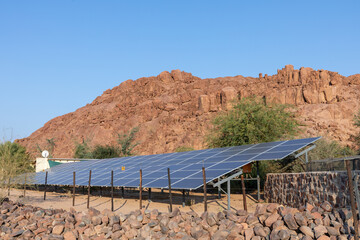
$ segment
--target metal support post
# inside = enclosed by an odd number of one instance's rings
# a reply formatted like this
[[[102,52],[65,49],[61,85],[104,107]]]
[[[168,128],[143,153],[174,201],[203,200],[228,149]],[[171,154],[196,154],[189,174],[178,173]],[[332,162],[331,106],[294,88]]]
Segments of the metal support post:
[[[75,180],[76,174],[74,170],[73,175],[73,201],[72,206],[76,205],[75,204],[75,192],[76,188],[75,190],[76,186],[75,188],[75,182],[76,178]]]
[[[170,208],[170,212],[172,212],[172,199],[171,184],[170,170],[169,168],[167,169],[168,173],[168,182],[169,192]]]
[[[142,208],[142,169],[140,169],[140,184],[139,189],[140,187],[139,192],[140,203],[139,204],[141,205],[139,206],[141,210]]]
[[[242,186],[243,200],[243,204],[244,210],[248,211],[247,210],[247,206],[246,197],[246,192],[244,180],[244,176],[242,174],[241,177]]]
[[[111,172],[111,211],[114,211],[114,193],[113,178],[113,169]]]
[[[46,200],[46,194],[47,188],[47,184],[48,172],[46,172],[45,179],[44,194],[44,200]]]
[[[207,212],[207,196],[206,181],[206,176],[205,169],[206,168],[202,167],[203,178],[204,190],[204,212]]]
[[[309,165],[308,156],[308,152],[306,152],[305,155],[306,167],[306,171],[309,171]]]
[[[219,185],[218,188],[218,199],[221,199],[221,189]],[[218,178],[218,183],[220,180],[220,178]]]
[[[184,208],[185,206],[185,190],[182,190],[182,204]]]
[[[148,201],[151,202],[151,188],[149,188],[148,191]]]
[[[88,189],[88,193],[87,204],[87,208],[89,208],[90,197],[91,187],[91,175],[92,171],[90,169],[89,174]]]
[[[122,195],[122,200],[124,197],[124,187],[121,187]]]
[[[227,203],[228,207],[228,209],[229,211],[231,207],[230,200],[230,191],[231,193],[230,179],[229,179],[227,183],[227,199],[228,205]]]
[[[260,201],[260,180],[259,171],[260,173],[259,168],[259,161],[256,161],[257,175],[257,198],[259,203]]]

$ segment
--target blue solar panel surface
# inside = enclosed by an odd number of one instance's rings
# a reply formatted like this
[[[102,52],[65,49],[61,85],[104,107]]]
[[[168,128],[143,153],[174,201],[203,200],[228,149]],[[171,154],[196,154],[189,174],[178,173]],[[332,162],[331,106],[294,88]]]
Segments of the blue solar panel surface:
[[[172,189],[196,189],[203,185],[202,167],[206,168],[206,182],[210,182],[245,165],[254,161],[282,159],[314,142],[321,137],[311,138],[246,145],[222,148],[201,150],[186,152],[139,156],[96,160],[62,164],[48,169],[48,184],[53,185],[73,185],[73,172],[76,171],[76,185],[81,186],[85,186],[88,184],[89,170],[92,170],[91,186],[110,186],[110,174],[113,169],[114,172],[114,186],[135,187],[139,187],[139,170],[142,169],[143,177],[143,187],[162,188],[168,188],[168,183],[167,168],[170,168],[171,182]],[[45,184],[45,172],[38,172],[33,177],[32,183],[36,184]],[[121,169],[125,166],[125,170]]]

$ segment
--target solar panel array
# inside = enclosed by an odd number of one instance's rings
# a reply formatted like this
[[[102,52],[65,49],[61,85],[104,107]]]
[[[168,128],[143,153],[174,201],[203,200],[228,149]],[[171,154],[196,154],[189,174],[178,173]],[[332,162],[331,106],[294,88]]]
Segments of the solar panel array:
[[[110,186],[111,176],[111,171],[114,170],[114,186],[135,187],[139,187],[139,170],[142,169],[143,179],[143,187],[160,188],[168,188],[168,183],[167,168],[170,168],[171,182],[172,189],[197,189],[203,185],[202,167],[206,168],[206,183],[210,182],[245,165],[254,161],[282,159],[316,141],[320,137],[312,138],[255,144],[221,148],[192,151],[186,152],[139,156],[96,160],[62,164],[48,169],[48,179],[47,183],[51,185],[73,185],[73,172],[76,171],[76,185],[81,186],[85,186],[88,184],[89,170],[92,170],[91,186]],[[32,183],[37,184],[45,184],[45,172],[38,172],[33,176]]]

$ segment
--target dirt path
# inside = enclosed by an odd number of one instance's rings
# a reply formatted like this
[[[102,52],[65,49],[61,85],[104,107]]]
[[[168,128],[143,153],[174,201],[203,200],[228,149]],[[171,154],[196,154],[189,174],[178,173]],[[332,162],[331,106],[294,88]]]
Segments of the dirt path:
[[[65,193],[51,192],[47,192],[47,197],[45,201],[43,200],[44,195],[43,191],[27,190],[25,199],[23,196],[23,190],[17,189],[11,189],[10,199],[27,204],[44,208],[60,208],[68,211],[72,206],[72,196],[70,192]],[[204,207],[203,202],[203,195],[200,193],[191,193],[186,199],[186,203],[192,205],[183,207],[182,204],[182,196],[181,192],[173,192],[173,208],[177,207],[182,211],[189,211],[193,210],[199,214],[203,212]],[[126,214],[139,208],[138,191],[125,191],[125,196],[123,200],[118,192],[114,195],[118,195],[114,199],[114,209],[116,213],[122,213]],[[157,209],[162,212],[168,211],[169,203],[168,192],[162,193],[158,190],[152,192],[152,201],[147,201],[147,192],[142,193],[145,199],[142,202],[143,207],[150,210]],[[218,199],[217,195],[213,194],[208,194],[208,210],[211,212],[217,212],[227,209],[227,197],[223,194],[221,199]],[[90,199],[90,206],[99,210],[107,209],[111,209],[111,198],[108,196],[102,196],[98,193],[93,193]],[[87,208],[87,195],[77,193],[74,208],[78,211],[85,211]],[[242,195],[238,194],[231,194],[231,205],[232,209],[243,209]],[[249,194],[247,197],[248,211],[253,212],[256,206],[256,202]]]

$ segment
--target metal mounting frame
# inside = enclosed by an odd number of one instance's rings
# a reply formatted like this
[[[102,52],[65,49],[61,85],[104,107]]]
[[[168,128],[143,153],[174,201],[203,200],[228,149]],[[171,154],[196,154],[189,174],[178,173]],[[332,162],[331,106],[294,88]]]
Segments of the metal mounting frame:
[[[230,200],[231,190],[230,181],[235,178],[239,176],[244,173],[243,172],[242,169],[238,169],[240,170],[236,173],[224,179],[220,180],[218,178],[218,182],[214,183],[214,182],[209,183],[211,184],[215,187],[218,187],[218,189],[224,192],[227,196],[227,206],[229,211],[231,206],[230,204]],[[226,181],[227,183],[227,191],[226,191],[221,188],[221,184],[225,183]]]

